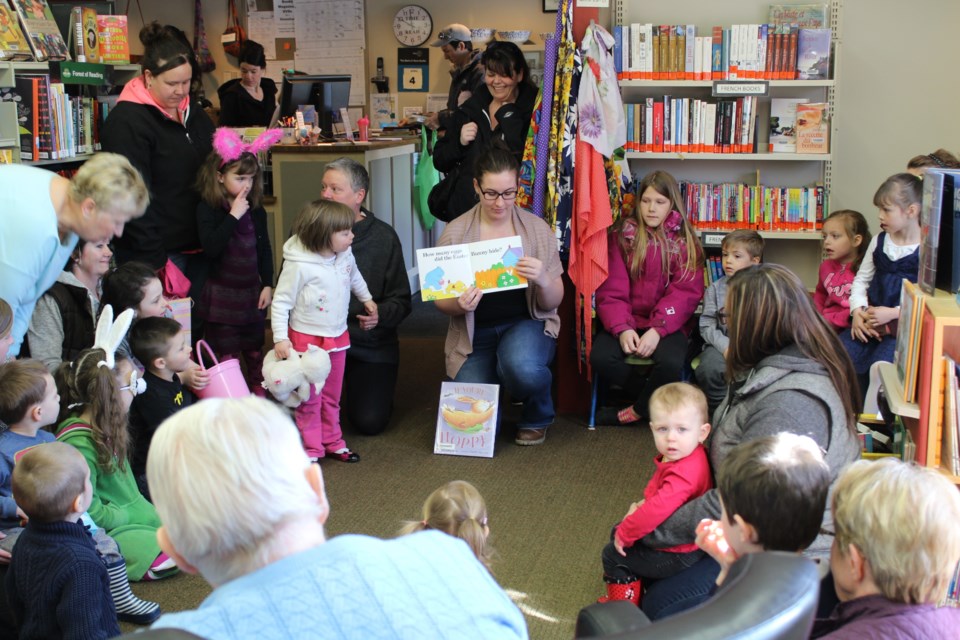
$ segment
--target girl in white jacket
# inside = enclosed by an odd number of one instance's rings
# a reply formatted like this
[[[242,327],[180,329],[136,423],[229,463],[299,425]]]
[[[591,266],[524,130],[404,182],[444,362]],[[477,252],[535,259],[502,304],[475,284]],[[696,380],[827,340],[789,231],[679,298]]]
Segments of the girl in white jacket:
[[[367,316],[373,318],[373,324],[363,323],[371,329],[376,325],[377,307],[357,266],[350,247],[353,239],[354,211],[347,206],[331,201],[317,200],[308,204],[300,211],[292,229],[293,235],[283,246],[284,262],[271,307],[271,321],[276,353],[279,358],[286,359],[293,349],[303,353],[311,343],[328,351],[331,361],[331,371],[320,394],[314,393],[295,410],[295,418],[307,455],[313,459],[329,457],[346,462],[359,462],[359,455],[348,448],[342,436],[340,421],[340,402],[346,350],[350,346],[347,328],[347,316],[351,292],[362,302]]]

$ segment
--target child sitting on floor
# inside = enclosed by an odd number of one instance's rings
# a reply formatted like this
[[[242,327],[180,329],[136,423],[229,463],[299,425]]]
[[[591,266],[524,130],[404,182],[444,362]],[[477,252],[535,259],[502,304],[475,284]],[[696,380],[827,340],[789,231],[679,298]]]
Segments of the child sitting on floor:
[[[61,638],[70,637],[95,639],[116,637],[120,631],[110,591],[110,578],[89,532],[79,520],[90,504],[92,493],[89,470],[82,456],[70,445],[53,442],[36,446],[23,455],[14,468],[12,483],[14,497],[30,520],[19,537],[6,580],[7,600],[23,638]]]
[[[0,530],[6,535],[0,542],[0,548],[12,552],[23,529],[21,523],[27,517],[12,494],[11,477],[19,458],[27,451],[39,445],[54,441],[54,435],[43,429],[56,422],[60,399],[54,380],[41,362],[29,360],[15,360],[0,365],[0,465]],[[102,528],[98,528],[86,512],[80,520],[91,532],[95,544],[109,575],[111,592],[118,617],[122,621],[148,625],[161,614],[159,604],[137,598],[131,590],[125,569],[125,562],[117,544]]]
[[[134,324],[129,333],[130,348],[134,355],[145,367],[143,378],[146,384],[145,392],[134,396],[130,411],[130,430],[133,442],[131,461],[131,467],[139,489],[143,495],[149,499],[149,492],[146,481],[146,463],[148,450],[154,433],[163,421],[177,411],[193,403],[195,398],[192,392],[182,384],[178,374],[192,368],[191,349],[179,323],[171,318],[159,317],[148,317],[140,320]]]
[[[703,555],[693,543],[665,549],[652,549],[642,543],[640,539],[651,532],[685,503],[702,495],[712,487],[709,463],[703,444],[710,431],[707,415],[707,399],[701,390],[687,383],[670,383],[655,390],[649,401],[650,424],[659,455],[655,457],[656,471],[644,490],[644,499],[632,504],[620,524],[615,527],[611,542],[606,545],[602,554],[607,595],[598,601],[628,600],[639,604],[642,578],[658,579],[668,577],[692,565]]]
[[[720,521],[704,520],[697,526],[697,544],[714,558],[722,567],[715,584],[721,585],[731,565],[743,554],[764,551],[799,552],[807,548],[820,533],[831,478],[831,474],[820,450],[811,438],[785,432],[748,441],[736,447],[723,462],[717,474],[717,487],[722,509]]]
[[[493,551],[489,543],[489,529],[486,505],[478,490],[469,482],[457,480],[447,483],[430,494],[423,506],[423,519],[419,521],[407,521],[399,533],[405,535],[431,529],[441,531],[466,542],[479,560],[488,568]]]

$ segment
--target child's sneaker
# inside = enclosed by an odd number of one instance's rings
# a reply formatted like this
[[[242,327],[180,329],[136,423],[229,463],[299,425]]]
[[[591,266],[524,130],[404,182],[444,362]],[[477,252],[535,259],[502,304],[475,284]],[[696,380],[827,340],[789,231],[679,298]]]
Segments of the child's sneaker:
[[[143,577],[143,581],[153,581],[162,579],[170,576],[174,574],[178,571],[178,567],[173,559],[165,553],[161,552]]]
[[[348,448],[345,447],[337,451],[331,453],[327,453],[326,457],[327,457],[344,462],[353,463],[361,461],[359,455]]]

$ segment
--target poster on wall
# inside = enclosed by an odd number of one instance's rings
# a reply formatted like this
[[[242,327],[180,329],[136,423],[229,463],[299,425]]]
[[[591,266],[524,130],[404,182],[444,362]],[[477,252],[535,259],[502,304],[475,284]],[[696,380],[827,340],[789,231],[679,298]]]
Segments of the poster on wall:
[[[427,92],[429,88],[429,49],[422,47],[414,47],[410,48],[398,48],[398,76],[400,80],[398,90],[402,92]]]

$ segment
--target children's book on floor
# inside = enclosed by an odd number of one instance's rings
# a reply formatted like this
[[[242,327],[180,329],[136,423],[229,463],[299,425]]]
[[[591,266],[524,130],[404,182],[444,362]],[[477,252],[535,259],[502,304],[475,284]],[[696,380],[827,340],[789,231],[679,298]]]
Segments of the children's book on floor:
[[[441,386],[434,451],[435,454],[468,456],[493,458],[499,406],[499,385],[475,383],[443,382]]]
[[[471,286],[475,286],[485,292],[496,292],[527,287],[527,280],[516,272],[516,264],[523,255],[522,243],[519,235],[471,243],[421,249],[416,251],[422,300],[427,301],[457,297]]]

